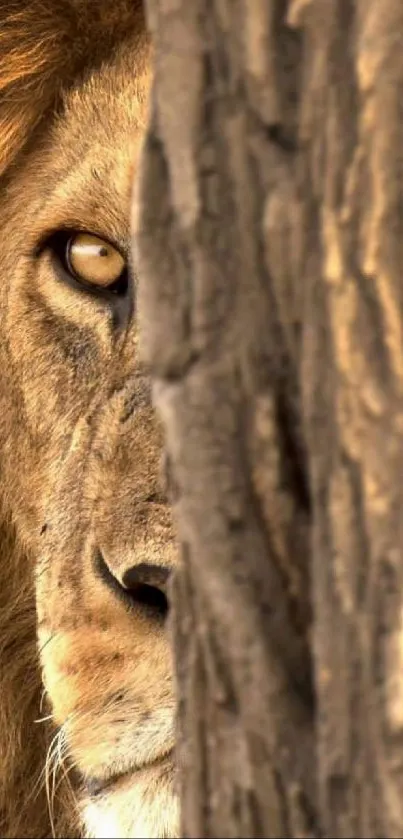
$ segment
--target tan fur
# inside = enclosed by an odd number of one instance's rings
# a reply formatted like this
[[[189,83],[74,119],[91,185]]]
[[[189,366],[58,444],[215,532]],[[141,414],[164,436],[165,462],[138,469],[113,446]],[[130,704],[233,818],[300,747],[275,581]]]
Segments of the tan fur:
[[[130,612],[96,572],[95,559],[100,549],[115,579],[121,582],[125,570],[141,562],[172,567],[175,557],[170,514],[159,483],[161,437],[150,402],[148,380],[138,361],[135,319],[130,316],[116,329],[109,306],[60,281],[45,243],[52,232],[61,228],[84,229],[117,243],[124,253],[130,254],[130,195],[147,115],[150,52],[139,5],[133,0],[9,0],[0,3],[0,435],[0,829],[1,837],[96,836],[177,836],[178,808],[174,790],[174,702],[169,651],[164,623],[140,607]],[[93,778],[101,784],[123,772],[122,778],[92,797],[85,784]]]

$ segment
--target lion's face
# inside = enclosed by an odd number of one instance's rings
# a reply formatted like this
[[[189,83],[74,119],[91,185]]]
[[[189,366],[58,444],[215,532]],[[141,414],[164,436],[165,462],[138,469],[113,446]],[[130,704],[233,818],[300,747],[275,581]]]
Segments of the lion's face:
[[[2,272],[0,298],[3,333],[8,336],[1,349],[4,378],[1,394],[0,445],[2,476],[8,491],[5,502],[35,575],[39,651],[44,684],[55,728],[54,753],[76,769],[71,775],[88,836],[177,836],[177,803],[173,788],[174,702],[166,622],[168,577],[175,560],[171,520],[160,479],[161,435],[150,402],[149,384],[139,362],[135,327],[136,267],[130,262],[130,195],[145,124],[149,83],[147,47],[136,42],[137,68],[133,73],[133,43],[128,43],[84,84],[68,94],[62,114],[41,131],[9,178],[0,235]]]

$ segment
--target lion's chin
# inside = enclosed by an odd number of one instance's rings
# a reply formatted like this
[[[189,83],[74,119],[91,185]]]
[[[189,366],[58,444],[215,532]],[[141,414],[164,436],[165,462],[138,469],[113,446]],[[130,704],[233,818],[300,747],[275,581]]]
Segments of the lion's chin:
[[[178,799],[174,791],[174,767],[171,758],[169,758],[160,763],[134,772],[130,775],[126,774],[105,789],[84,802],[83,815],[85,834],[88,839],[144,839],[174,839],[179,836],[179,806]]]

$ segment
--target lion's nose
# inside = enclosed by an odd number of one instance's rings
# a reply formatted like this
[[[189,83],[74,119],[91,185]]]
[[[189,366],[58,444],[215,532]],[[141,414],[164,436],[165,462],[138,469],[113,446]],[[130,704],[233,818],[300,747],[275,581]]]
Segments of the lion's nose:
[[[97,573],[103,581],[124,603],[128,608],[141,610],[151,618],[160,621],[166,618],[169,607],[167,588],[171,569],[167,566],[141,562],[125,569],[120,579],[112,573],[101,552],[98,552],[95,563]]]

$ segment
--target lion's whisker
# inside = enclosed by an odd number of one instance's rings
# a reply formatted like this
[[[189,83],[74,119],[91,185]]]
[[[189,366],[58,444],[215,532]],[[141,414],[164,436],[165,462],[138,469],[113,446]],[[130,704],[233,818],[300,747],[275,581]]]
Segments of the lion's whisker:
[[[50,715],[43,716],[33,720],[34,723],[42,723],[52,720],[52,714],[48,714]]]

